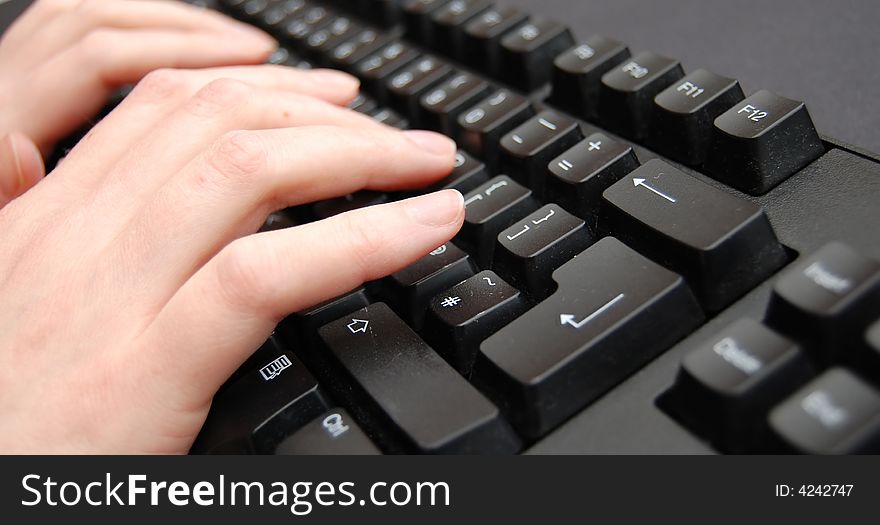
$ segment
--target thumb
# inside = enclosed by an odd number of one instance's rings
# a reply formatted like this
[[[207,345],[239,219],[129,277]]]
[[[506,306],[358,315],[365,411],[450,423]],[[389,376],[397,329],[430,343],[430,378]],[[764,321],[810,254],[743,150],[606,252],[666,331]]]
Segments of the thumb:
[[[42,156],[39,149],[30,138],[19,132],[12,132],[7,134],[0,139],[0,207],[4,206],[22,194],[35,185],[45,176],[45,169]]]

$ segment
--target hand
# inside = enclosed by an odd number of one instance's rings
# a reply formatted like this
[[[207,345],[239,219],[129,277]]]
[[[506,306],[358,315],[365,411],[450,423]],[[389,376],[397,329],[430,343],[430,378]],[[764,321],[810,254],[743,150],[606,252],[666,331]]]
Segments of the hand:
[[[176,2],[149,0],[37,0],[8,30],[0,41],[0,191],[0,206],[24,192],[43,177],[43,167],[37,149],[47,154],[56,142],[85,123],[104,105],[109,93],[121,86],[137,82],[148,72],[161,67],[203,67],[262,63],[277,45],[271,37],[256,29],[218,14]]]
[[[402,268],[451,238],[464,220],[463,198],[451,190],[344,214],[326,220],[283,230],[253,234],[270,211],[368,188],[381,191],[422,186],[448,174],[454,162],[455,143],[440,135],[419,131],[400,132],[339,106],[355,95],[358,82],[342,73],[323,71],[305,72],[276,65],[196,70],[162,70],[149,74],[115,110],[92,130],[49,177],[0,211],[0,444],[3,452],[104,453],[186,453],[204,420],[215,390],[268,336],[282,317]]]

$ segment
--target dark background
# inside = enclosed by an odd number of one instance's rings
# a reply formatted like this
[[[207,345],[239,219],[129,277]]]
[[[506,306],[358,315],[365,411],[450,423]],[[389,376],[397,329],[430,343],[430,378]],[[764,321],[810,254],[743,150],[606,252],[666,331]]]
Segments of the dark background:
[[[532,14],[549,17],[567,23],[581,40],[598,33],[626,42],[634,52],[649,50],[680,59],[687,72],[702,67],[740,80],[747,94],[762,88],[770,89],[788,97],[806,101],[820,133],[880,153],[880,111],[876,100],[880,83],[880,3],[876,0],[842,0],[836,1],[786,0],[498,0],[497,4],[518,6]],[[31,1],[12,0],[0,5],[0,31]]]

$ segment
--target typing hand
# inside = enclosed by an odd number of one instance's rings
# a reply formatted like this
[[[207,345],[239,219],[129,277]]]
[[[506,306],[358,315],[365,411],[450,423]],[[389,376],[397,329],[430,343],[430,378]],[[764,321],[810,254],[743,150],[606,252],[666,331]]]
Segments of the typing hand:
[[[56,142],[82,125],[100,109],[113,89],[136,82],[150,71],[164,67],[190,68],[262,63],[277,45],[267,34],[218,14],[172,1],[137,0],[37,0],[8,30],[0,41],[0,206],[32,187],[43,175],[42,161],[37,149],[47,154]]]
[[[382,191],[426,185],[448,174],[454,163],[455,145],[446,137],[428,132],[398,131],[339,106],[354,97],[357,82],[345,74],[326,71],[308,72],[276,66],[245,66],[194,70],[162,70],[150,73],[114,111],[97,125],[47,178],[0,210],[0,426],[0,452],[186,453],[204,420],[214,392],[248,355],[260,346],[282,317],[406,266],[450,239],[464,221],[462,195],[452,190],[360,210],[294,228],[254,234],[270,211],[368,188]]]

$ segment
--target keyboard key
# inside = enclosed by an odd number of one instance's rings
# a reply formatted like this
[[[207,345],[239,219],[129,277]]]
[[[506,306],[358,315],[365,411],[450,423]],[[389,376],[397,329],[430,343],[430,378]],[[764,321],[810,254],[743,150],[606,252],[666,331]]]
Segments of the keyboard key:
[[[247,0],[242,6],[241,11],[245,19],[252,21],[260,19],[270,4],[268,0]]]
[[[439,51],[449,56],[457,58],[462,56],[463,46],[463,29],[465,24],[491,7],[491,2],[487,0],[453,0],[434,12],[431,18],[432,24],[433,46]]]
[[[386,125],[400,129],[405,129],[409,127],[409,121],[393,110],[386,108],[381,108],[370,115],[375,120]]]
[[[517,183],[505,175],[501,175],[490,180],[464,196],[466,211],[464,223],[457,237],[466,248],[475,254],[478,266],[489,267],[491,263],[497,235],[503,230],[538,207],[530,190]]]
[[[293,218],[283,211],[279,211],[269,214],[261,227],[260,227],[259,232],[274,231],[293,227],[297,225]]]
[[[534,111],[529,101],[525,98],[502,88],[478,104],[459,115],[458,120],[459,135],[458,139],[463,148],[478,157],[482,158],[491,168],[497,165],[499,153],[499,142],[501,137],[533,115]]]
[[[300,345],[313,346],[316,341],[316,332],[321,326],[359,309],[366,307],[371,302],[364,287],[360,287],[355,290],[323,302],[289,316],[282,324],[282,331],[286,340],[291,346]]]
[[[210,413],[193,447],[194,451],[201,453],[241,451],[252,450],[259,453],[271,452],[284,437],[326,410],[327,403],[314,378],[297,357],[289,351],[281,351],[270,356],[256,368],[248,372],[215,397]]]
[[[599,224],[600,231],[618,236],[640,252],[684,275],[707,312],[717,312],[767,278],[787,262],[787,255],[778,240],[762,208],[754,203],[719,190],[684,173],[655,158],[629,174],[604,192]]]
[[[491,89],[489,83],[468,73],[459,73],[424,94],[420,99],[421,115],[420,122],[423,127],[436,130],[453,137],[456,135],[456,124],[457,118],[463,111],[484,98],[490,93]]]
[[[649,52],[643,52],[603,75],[601,82],[599,101],[599,113],[600,121],[619,134],[635,140],[642,140],[649,130],[655,96],[671,84],[683,77],[683,71],[678,61]]]
[[[419,98],[428,90],[454,74],[453,69],[447,64],[431,56],[423,56],[399,71],[389,79],[386,86],[388,91],[390,104],[411,121],[418,118],[419,112]]]
[[[546,180],[546,194],[548,199],[557,202],[569,211],[579,216],[587,221],[587,227],[595,232],[602,192],[610,186],[635,169],[639,164],[635,154],[630,146],[622,142],[612,139],[601,133],[593,133],[552,160],[548,163],[549,175]]]
[[[528,292],[532,299],[543,299],[555,291],[555,284],[551,276],[552,272],[593,243],[594,239],[586,227],[584,221],[570,214],[555,204],[547,204],[499,234],[493,266],[497,272],[509,277],[513,285]]]
[[[462,49],[462,56],[457,57],[481,71],[486,71],[491,77],[496,78],[500,77],[500,43],[503,36],[521,26],[528,20],[528,16],[513,7],[496,7],[484,12],[466,25],[464,29]]]
[[[282,441],[275,450],[275,454],[292,455],[376,455],[381,453],[354,420],[344,409],[334,408],[322,414]]]
[[[433,47],[433,27],[431,16],[451,0],[406,0],[402,7],[404,17],[404,21],[408,38],[418,42],[429,47]]]
[[[501,73],[504,79],[511,84],[526,91],[532,91],[551,80],[553,59],[575,43],[572,35],[567,27],[548,20],[541,20],[526,23],[502,38],[500,55]]]
[[[600,85],[602,76],[611,69],[630,57],[629,48],[616,40],[600,36],[593,36],[584,43],[576,46],[556,57],[553,63],[553,78],[550,102],[579,116],[592,120],[596,120]]]
[[[348,107],[353,110],[368,115],[374,112],[378,107],[377,102],[372,98],[360,92],[351,103],[349,103]]]
[[[328,351],[352,380],[364,410],[376,415],[371,422],[393,428],[415,451],[426,453],[513,453],[519,449],[518,439],[502,419],[497,408],[482,395],[429,347],[383,303],[377,303],[320,328],[319,334]]]
[[[389,198],[388,194],[365,190],[363,190],[346,196],[318,202],[313,207],[313,213],[318,220],[325,219],[345,212],[388,202]]]
[[[673,390],[675,407],[688,427],[699,432],[726,452],[743,453],[761,445],[766,426],[764,421],[770,409],[809,379],[812,373],[806,357],[793,342],[768,329],[756,321],[744,318],[729,325],[696,350],[687,355],[683,361]]]
[[[522,313],[528,307],[520,292],[491,271],[483,271],[437,295],[431,300],[424,330],[428,341],[449,363],[465,376],[469,376],[479,345],[483,340]]]
[[[455,189],[464,194],[474,189],[488,180],[489,176],[484,164],[475,159],[470,155],[463,151],[459,150],[456,154],[454,168],[450,175],[428,188],[425,192],[432,191],[438,191],[444,189]]]
[[[338,45],[329,52],[327,56],[328,63],[333,67],[354,73],[359,62],[368,55],[376,51],[388,41],[388,37],[371,28],[367,28],[356,32],[353,37]]]
[[[674,83],[655,97],[651,133],[648,141],[653,148],[674,160],[693,166],[700,166],[705,159],[715,118],[744,98],[743,91],[736,80],[717,75],[704,69],[698,69]]]
[[[560,286],[555,293],[484,341],[476,360],[473,374],[475,382],[502,406],[508,407],[510,421],[527,439],[536,439],[628,376],[698,326],[703,316],[682,278],[638,254],[613,238],[604,238],[556,270],[552,277]]]
[[[401,21],[402,15],[401,8],[402,0],[361,0],[362,7],[361,11],[373,21],[383,27],[389,28],[396,25]]]
[[[579,141],[583,136],[578,123],[570,118],[551,110],[545,110],[524,122],[502,137],[500,142],[501,162],[501,172],[511,175],[520,182],[530,187],[538,196],[542,198],[548,162],[557,155]]]
[[[418,52],[407,45],[400,42],[393,42],[361,61],[355,68],[355,73],[361,80],[363,90],[369,92],[382,104],[387,104],[387,91],[386,84],[392,75],[421,56]]]
[[[705,167],[707,173],[720,181],[744,192],[755,195],[763,194],[823,154],[825,149],[817,133],[804,103],[788,99],[766,90],[762,90],[750,96],[715,119],[711,144]]]
[[[313,33],[321,29],[330,23],[334,17],[333,13],[323,7],[313,6],[301,12],[298,12],[294,17],[289,19],[280,36],[284,40],[289,44],[296,47],[301,47],[309,37]]]
[[[310,34],[305,40],[303,49],[314,62],[319,63],[329,63],[329,60],[325,60],[325,56],[331,50],[341,43],[353,37],[353,35],[360,31],[360,26],[354,23],[350,17],[340,16],[334,18],[324,27]]]
[[[287,22],[308,6],[304,0],[286,0],[270,6],[263,14],[260,25],[265,29],[273,34],[277,34],[283,29]]]
[[[397,312],[413,326],[417,329],[421,328],[429,301],[433,296],[473,275],[474,271],[469,255],[451,243],[446,243],[405,268],[394,273],[383,281],[384,294]]]
[[[880,453],[880,393],[843,368],[832,368],[800,390],[770,413],[770,425],[782,442],[795,451],[813,454],[835,454]]]
[[[800,341],[820,363],[835,362],[847,356],[848,349],[855,348],[867,325],[880,315],[880,263],[858,253],[843,243],[833,242],[824,246],[813,254],[798,261],[780,275],[774,286],[766,317],[767,323],[781,332]]]

